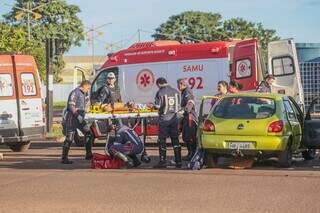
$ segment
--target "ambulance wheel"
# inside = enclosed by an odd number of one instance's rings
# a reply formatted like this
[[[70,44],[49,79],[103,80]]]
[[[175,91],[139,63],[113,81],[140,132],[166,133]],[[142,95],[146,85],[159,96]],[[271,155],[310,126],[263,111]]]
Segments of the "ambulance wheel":
[[[74,137],[74,141],[76,145],[76,146],[80,147],[84,147],[84,137],[83,136],[79,136],[77,132],[76,132]]]
[[[29,149],[31,142],[32,141],[29,141],[25,142],[21,142],[11,143],[7,144],[12,151],[15,152],[23,152]]]

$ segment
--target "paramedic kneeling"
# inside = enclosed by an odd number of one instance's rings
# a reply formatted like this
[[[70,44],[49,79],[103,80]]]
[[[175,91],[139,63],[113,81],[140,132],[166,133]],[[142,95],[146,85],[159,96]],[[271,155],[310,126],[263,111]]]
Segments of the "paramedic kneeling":
[[[137,157],[136,155],[142,154],[144,150],[144,146],[143,143],[140,138],[133,129],[129,128],[129,127],[122,124],[121,121],[118,121],[115,126],[114,124],[111,129],[112,129],[116,132],[115,137],[110,137],[108,142],[106,146],[106,149],[110,155],[120,159],[124,161],[126,165],[127,168],[138,167],[141,163]]]
[[[155,106],[159,111],[159,134],[158,136],[159,154],[160,159],[159,162],[154,168],[164,168],[167,166],[166,159],[166,138],[170,135],[171,142],[174,149],[175,165],[177,168],[181,168],[182,165],[181,160],[181,148],[179,142],[178,120],[177,113],[180,109],[179,92],[175,89],[168,85],[166,78],[157,78],[156,83],[159,89],[156,95],[155,100]]]
[[[77,129],[83,132],[85,136],[85,144],[86,152],[85,159],[88,160],[92,159],[92,143],[94,138],[90,129],[90,125],[84,120],[86,107],[86,95],[90,90],[92,84],[88,81],[83,81],[80,86],[75,89],[70,93],[67,104],[67,111],[65,117],[66,117],[65,128],[64,132],[66,137],[62,147],[63,148],[62,153],[62,164],[70,164],[73,162],[68,159],[68,155],[70,147],[74,139]]]

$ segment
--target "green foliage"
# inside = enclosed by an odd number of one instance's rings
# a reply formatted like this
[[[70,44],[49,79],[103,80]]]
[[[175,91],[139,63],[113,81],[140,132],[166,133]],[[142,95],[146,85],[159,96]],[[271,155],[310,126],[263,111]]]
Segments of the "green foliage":
[[[199,40],[206,41],[219,40],[221,37],[221,33],[219,27],[221,24],[221,15],[216,13],[196,12],[192,11],[188,11],[180,14],[171,16],[168,21],[160,25],[156,30],[157,33],[152,36],[157,40],[170,39],[181,41],[190,41]]]
[[[222,16],[218,13],[213,13],[193,11],[188,11],[177,15],[171,16],[166,22],[162,24],[156,29],[156,33],[152,36],[157,40],[172,39],[180,41],[184,41],[191,42],[199,40],[202,41],[214,41],[236,39],[254,38],[258,39],[263,50],[266,51],[268,42],[281,39],[276,34],[276,30],[265,29],[261,23],[255,23],[247,21],[241,18],[233,18],[229,20],[222,21]]]
[[[45,75],[45,51],[43,47],[36,41],[28,41],[27,38],[27,33],[23,28],[16,26],[11,26],[7,24],[0,23],[0,52],[7,53],[16,53],[23,54],[32,55],[35,57],[39,71],[40,75],[43,79]]]
[[[79,46],[81,41],[84,39],[83,30],[83,26],[82,22],[77,15],[80,11],[79,7],[75,5],[70,5],[64,0],[56,0],[51,2],[50,4],[48,0],[16,0],[15,6],[22,8],[34,8],[39,6],[39,8],[33,11],[42,15],[38,20],[31,18],[31,30],[32,40],[41,43],[41,46],[44,47],[46,38],[58,38],[63,40],[64,48],[64,52],[69,50],[73,44],[74,45]],[[16,15],[21,11],[15,8],[13,8],[8,14],[4,15],[7,23],[14,26],[22,26],[25,31],[27,31],[27,13],[22,13],[21,19],[16,20]],[[64,68],[64,63],[60,56],[54,58],[54,67],[55,81],[60,81],[61,79],[59,76],[60,71]]]

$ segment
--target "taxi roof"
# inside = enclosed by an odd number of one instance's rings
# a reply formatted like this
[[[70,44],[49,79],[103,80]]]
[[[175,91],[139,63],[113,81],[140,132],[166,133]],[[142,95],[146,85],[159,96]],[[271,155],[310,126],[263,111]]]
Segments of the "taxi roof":
[[[238,92],[240,93],[227,94],[222,97],[258,97],[265,98],[278,99],[276,100],[283,98],[283,97],[287,97],[287,95],[283,94],[271,93],[267,93],[251,92]]]

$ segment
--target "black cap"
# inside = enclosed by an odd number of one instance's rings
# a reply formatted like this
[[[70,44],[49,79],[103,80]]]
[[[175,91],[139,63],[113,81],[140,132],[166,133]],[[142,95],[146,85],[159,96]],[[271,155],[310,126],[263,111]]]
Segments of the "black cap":
[[[275,79],[275,77],[271,74],[267,74],[265,79]]]
[[[156,80],[156,84],[159,85],[167,84],[167,80],[165,78],[161,77]]]

